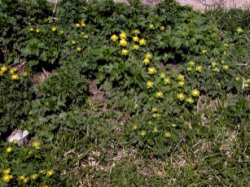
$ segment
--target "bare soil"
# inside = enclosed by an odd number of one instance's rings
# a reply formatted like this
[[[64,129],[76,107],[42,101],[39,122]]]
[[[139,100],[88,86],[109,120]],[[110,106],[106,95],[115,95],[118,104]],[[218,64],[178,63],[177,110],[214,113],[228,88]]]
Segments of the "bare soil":
[[[186,5],[194,7],[196,9],[206,9],[220,7],[228,9],[231,8],[238,8],[245,9],[250,7],[250,0],[175,0],[178,2],[183,5]],[[153,5],[158,3],[162,0],[141,0],[143,4],[148,5]],[[127,2],[127,0],[115,0],[115,2]]]

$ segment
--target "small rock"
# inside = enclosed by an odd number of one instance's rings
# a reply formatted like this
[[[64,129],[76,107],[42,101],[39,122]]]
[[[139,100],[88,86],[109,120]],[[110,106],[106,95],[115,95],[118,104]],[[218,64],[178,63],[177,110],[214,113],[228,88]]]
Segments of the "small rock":
[[[15,129],[7,139],[8,142],[10,143],[14,141],[17,141],[19,146],[23,145],[24,144],[24,140],[26,136],[27,137],[29,133],[27,130],[24,130],[24,131],[16,129],[16,131]]]

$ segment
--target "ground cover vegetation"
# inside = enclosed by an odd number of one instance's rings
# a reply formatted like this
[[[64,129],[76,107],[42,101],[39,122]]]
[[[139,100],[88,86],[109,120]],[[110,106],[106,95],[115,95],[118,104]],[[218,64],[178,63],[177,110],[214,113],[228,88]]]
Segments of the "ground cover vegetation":
[[[204,12],[198,12],[189,7],[184,7],[171,0],[166,0],[156,6],[145,6],[134,0],[127,4],[118,4],[110,0],[88,2],[63,0],[55,6],[44,0],[0,0],[0,152],[0,169],[1,175],[0,186],[144,186],[250,186],[250,180],[250,95],[250,70],[249,66],[250,50],[249,10],[216,10]],[[30,134],[22,146],[17,142],[7,143],[6,139],[15,129],[28,130]]]

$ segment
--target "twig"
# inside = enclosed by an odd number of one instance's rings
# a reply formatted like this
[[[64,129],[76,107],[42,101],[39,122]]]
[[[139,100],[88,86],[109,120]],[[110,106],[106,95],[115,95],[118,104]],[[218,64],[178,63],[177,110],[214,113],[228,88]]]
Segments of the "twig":
[[[54,7],[52,13],[53,13],[52,16],[53,14],[53,19],[56,20],[57,18],[56,19],[55,15],[57,8],[58,0],[55,0]]]
[[[240,63],[236,65],[241,66],[248,66],[248,63],[242,64],[244,63]]]
[[[16,65],[17,70],[18,70],[27,63],[26,62],[25,60],[21,60],[20,62],[10,65],[9,64],[9,68],[15,67]]]

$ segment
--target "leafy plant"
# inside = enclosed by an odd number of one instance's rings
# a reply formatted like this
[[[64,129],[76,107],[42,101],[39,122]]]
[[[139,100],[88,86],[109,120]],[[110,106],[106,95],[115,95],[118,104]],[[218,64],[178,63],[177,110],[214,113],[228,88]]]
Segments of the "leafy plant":
[[[33,92],[31,88],[31,84],[32,84],[30,80],[27,76],[27,71],[20,74],[16,74],[18,73],[16,68],[10,68],[10,69],[6,66],[2,64],[0,72],[0,102],[1,106],[0,111],[0,133],[3,134],[7,133],[8,134],[14,129],[18,127],[27,117],[29,113],[30,109],[30,102],[33,98]]]

